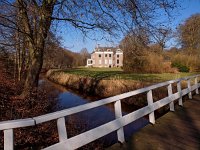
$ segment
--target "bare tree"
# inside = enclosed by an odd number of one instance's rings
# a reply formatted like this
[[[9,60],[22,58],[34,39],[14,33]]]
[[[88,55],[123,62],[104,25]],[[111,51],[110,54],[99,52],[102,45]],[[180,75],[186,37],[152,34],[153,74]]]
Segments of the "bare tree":
[[[179,40],[181,44],[183,49],[184,49],[190,54],[199,54],[200,50],[200,14],[195,14],[190,17],[182,24],[178,27],[179,36]]]
[[[154,40],[155,40],[158,45],[159,43],[159,47],[160,46],[162,51],[163,51],[166,45],[166,42],[170,39],[172,34],[172,30],[168,27],[157,27],[159,28],[155,28],[152,35],[153,39]]]
[[[165,13],[170,14],[175,7],[176,3],[176,0],[152,0],[148,1],[144,0],[124,0],[120,1],[112,0],[87,0],[89,1],[81,0],[16,0],[16,3],[9,0],[2,0],[0,3],[2,8],[0,11],[0,26],[3,28],[8,28],[12,30],[16,30],[25,36],[25,40],[27,41],[27,48],[29,52],[28,67],[27,75],[23,93],[22,95],[27,95],[32,89],[38,85],[39,74],[41,70],[43,62],[43,57],[45,44],[45,40],[52,24],[52,21],[64,21],[66,26],[67,27],[72,26],[81,31],[84,35],[88,35],[92,32],[100,31],[114,35],[120,32],[125,33],[131,29],[136,26],[142,27],[155,26],[153,19],[157,18],[161,13]],[[16,23],[16,19],[12,20],[18,16],[21,23],[20,26]]]
[[[87,59],[91,56],[90,55],[87,49],[86,48],[82,48],[80,52],[81,60],[82,58],[81,66],[85,66],[87,62],[86,63]]]
[[[123,51],[124,55],[123,66],[124,71],[129,72],[140,72],[140,73],[144,72],[144,69],[143,69],[146,64],[146,56],[147,48],[149,41],[149,36],[145,30],[143,29],[135,29],[135,30],[131,32],[127,35],[125,37],[121,42],[121,47]]]

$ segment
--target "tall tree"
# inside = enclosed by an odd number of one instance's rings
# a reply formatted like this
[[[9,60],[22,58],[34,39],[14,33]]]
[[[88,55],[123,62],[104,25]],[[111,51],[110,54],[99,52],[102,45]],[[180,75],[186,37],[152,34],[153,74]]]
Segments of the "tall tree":
[[[200,14],[195,14],[188,18],[184,23],[180,25],[178,29],[179,35],[179,39],[183,49],[184,49],[190,54],[200,53]]]
[[[90,56],[90,55],[88,51],[86,48],[82,48],[80,52],[80,55],[82,60],[81,65],[84,66],[88,63],[86,62],[87,60]]]
[[[159,27],[155,29],[154,30],[152,36],[153,36],[153,40],[157,41],[156,42],[156,44],[158,44],[161,48],[162,52],[163,51],[166,45],[166,42],[170,39],[172,32],[170,28],[168,27]]]
[[[123,66],[124,71],[129,72],[143,72],[143,67],[144,67],[146,63],[146,59],[145,58],[146,56],[147,46],[149,42],[149,37],[147,33],[144,29],[135,29],[135,30],[131,32],[127,35],[125,37],[121,42],[121,47],[123,51],[124,55]]]
[[[43,62],[43,56],[45,44],[45,40],[52,24],[52,21],[64,21],[66,26],[67,27],[72,26],[80,30],[83,34],[88,35],[89,31],[95,32],[98,31],[102,31],[109,34],[116,35],[119,31],[126,32],[134,26],[140,26],[146,27],[151,26],[155,26],[152,20],[159,17],[161,13],[165,13],[169,14],[174,8],[176,4],[176,0],[152,0],[148,1],[144,0],[123,0],[119,1],[113,0],[45,0],[18,0],[14,1],[6,0],[2,0],[0,3],[1,4],[0,17],[0,26],[4,28],[8,28],[19,31],[20,33],[24,35],[27,42],[27,48],[29,52],[29,61],[28,69],[23,95],[27,95],[32,89],[38,85],[39,74],[41,70]],[[21,14],[17,17],[19,17],[21,23],[20,27],[13,18],[14,16],[16,19],[17,14]],[[7,10],[5,6],[7,6]]]
[[[31,1],[33,2],[29,4],[28,0],[27,2],[22,0],[17,0],[17,5],[19,10],[23,28],[23,34],[24,32],[27,36],[29,53],[30,54],[30,58],[27,76],[24,87],[23,95],[27,95],[33,88],[38,86],[39,74],[41,70],[43,62],[43,55],[45,43],[45,40],[49,31],[51,23],[51,18],[56,0],[49,0],[47,1],[45,0],[40,4],[35,1]],[[28,10],[32,8],[29,7],[33,7],[33,13],[31,17],[28,14]],[[33,23],[32,27],[31,23]]]

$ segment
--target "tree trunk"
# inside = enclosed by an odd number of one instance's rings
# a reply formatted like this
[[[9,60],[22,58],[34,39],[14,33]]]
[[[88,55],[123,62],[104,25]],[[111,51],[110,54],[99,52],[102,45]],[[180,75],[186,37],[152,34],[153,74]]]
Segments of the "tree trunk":
[[[31,94],[35,93],[36,88],[38,87],[39,75],[42,68],[43,62],[43,57],[45,41],[48,32],[51,24],[51,18],[53,11],[54,5],[56,1],[56,0],[43,1],[42,6],[36,5],[37,9],[36,16],[32,18],[33,26],[33,28],[31,28],[31,22],[27,12],[26,6],[22,0],[18,0],[20,6],[21,4],[20,11],[21,9],[22,18],[25,34],[27,38],[29,54],[29,63],[28,70],[27,74],[23,91],[21,96],[25,97]]]
[[[16,53],[16,65],[15,63],[16,67],[16,75],[15,80],[17,79],[19,82],[21,78],[20,72],[21,74],[21,65],[20,61],[21,59],[21,55],[20,44],[21,46],[20,39],[20,34],[18,30],[17,29],[15,35],[15,39],[16,47],[15,45]],[[17,12],[18,10],[16,18],[16,23],[19,28],[20,24],[20,12],[18,9]]]
[[[28,58],[25,57],[27,57],[26,54],[26,41],[24,36],[23,34],[22,41],[23,41],[22,45],[21,60],[21,71],[20,74],[22,80],[25,76],[26,61]]]
[[[21,66],[22,68],[21,63],[21,58],[22,60],[21,53],[21,48],[20,43],[19,32],[18,34],[18,40],[16,49],[17,53],[17,65],[18,75],[17,73],[18,77],[18,81],[22,80],[21,79]]]
[[[40,42],[41,47],[36,47],[31,44],[30,44],[29,48],[30,54],[30,63],[28,69],[27,76],[25,82],[24,89],[22,95],[22,96],[26,96],[34,93],[31,92],[35,92],[35,91],[38,86],[39,75],[42,68],[43,62],[43,52],[44,48],[43,45],[45,44],[41,43]]]

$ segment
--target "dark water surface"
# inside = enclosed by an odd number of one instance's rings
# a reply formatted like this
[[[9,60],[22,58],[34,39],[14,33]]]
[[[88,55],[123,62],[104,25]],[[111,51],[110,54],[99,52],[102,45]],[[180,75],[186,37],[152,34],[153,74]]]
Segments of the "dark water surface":
[[[100,99],[97,97],[89,97],[83,94],[80,94],[74,91],[69,90],[62,86],[55,84],[51,82],[46,79],[42,79],[41,81],[40,79],[40,86],[44,88],[48,88],[47,87],[51,89],[49,93],[47,93],[51,96],[55,96],[57,99],[58,108],[54,111],[57,111],[77,106],[95,101]],[[95,108],[82,112],[70,116],[79,120],[81,120],[77,122],[80,124],[84,124],[84,128],[81,132],[87,131],[88,130],[99,126],[115,119],[114,108],[114,107],[113,103],[108,105],[102,106]],[[146,118],[142,118],[124,127],[125,137],[126,139],[132,135],[134,133],[143,127],[148,124],[148,120]],[[102,139],[105,146],[109,146],[117,142],[117,137],[116,132],[115,132],[106,136]],[[122,107],[123,115],[125,115],[133,111],[133,109],[128,105],[123,104]],[[77,126],[83,126],[78,124],[77,124]]]

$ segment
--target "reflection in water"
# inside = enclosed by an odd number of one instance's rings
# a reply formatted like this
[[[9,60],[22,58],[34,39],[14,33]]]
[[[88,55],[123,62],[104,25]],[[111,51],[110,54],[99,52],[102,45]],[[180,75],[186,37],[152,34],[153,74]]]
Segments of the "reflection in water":
[[[83,98],[82,96],[75,94],[71,91],[69,91],[65,88],[62,86],[53,83],[45,79],[41,80],[40,81],[40,86],[45,87],[47,87],[51,89],[50,95],[55,94],[56,93],[58,100],[58,106],[56,111],[73,107],[91,102],[97,100],[97,98],[91,97]],[[115,119],[114,110],[113,106],[111,103],[110,105],[102,106],[78,113],[71,116],[76,116],[76,118],[80,118],[81,121],[84,121],[84,124],[86,124],[84,131],[86,131],[95,127],[99,126]],[[133,133],[137,131],[148,123],[148,119],[142,118],[124,127],[125,136],[126,138],[130,137]],[[104,142],[105,145],[108,146],[117,142],[116,132],[108,135],[103,138]],[[123,115],[125,115],[131,112],[130,108],[126,109],[126,107],[127,107],[131,107],[126,105],[122,110],[123,110]],[[129,111],[124,111],[127,110],[128,110]]]

